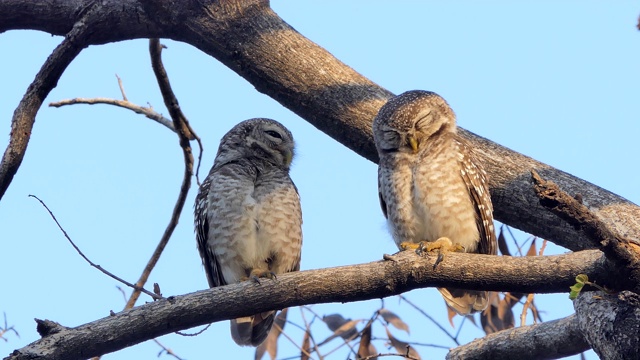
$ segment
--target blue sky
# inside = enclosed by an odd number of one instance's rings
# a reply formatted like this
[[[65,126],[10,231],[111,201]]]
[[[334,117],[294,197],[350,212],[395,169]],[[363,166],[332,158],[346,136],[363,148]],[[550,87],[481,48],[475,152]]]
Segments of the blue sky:
[[[505,146],[601,186],[638,204],[640,172],[633,156],[640,152],[639,92],[640,32],[635,28],[640,8],[635,1],[487,1],[428,2],[412,1],[273,1],[272,8],[294,28],[376,83],[396,93],[412,89],[432,90],[444,96],[455,110],[461,126]],[[77,245],[95,262],[131,281],[136,281],[164,230],[177,196],[182,174],[182,156],[174,133],[130,111],[104,105],[78,105],[56,109],[44,107],[39,111],[25,160],[0,205],[0,232],[2,268],[0,308],[22,335],[0,343],[0,355],[38,339],[33,318],[47,318],[68,326],[80,325],[122,309],[124,302],[117,283],[86,264],[66,241],[42,207],[27,194],[36,194],[49,205]],[[291,174],[301,194],[304,220],[303,270],[374,261],[395,250],[378,205],[375,164],[356,155],[268,97],[214,59],[185,44],[165,40],[164,62],[183,110],[205,145],[201,175],[205,176],[212,163],[220,137],[237,122],[252,117],[271,117],[284,123],[296,137],[298,153]],[[75,97],[120,97],[115,75],[122,77],[129,100],[167,114],[151,71],[146,39],[89,47],[74,61],[44,103]],[[31,31],[12,31],[0,35],[2,82],[0,89],[0,132],[9,133],[12,113],[36,72],[61,38]],[[184,294],[208,287],[197,252],[192,227],[192,206],[196,188],[192,188],[179,225],[149,282],[159,282],[165,295]],[[235,346],[223,321],[196,338],[167,335],[160,340],[184,359],[205,359],[217,354],[232,354],[240,358],[252,358],[254,350]],[[454,346],[439,330],[409,307],[392,298],[384,302],[411,325],[411,336],[395,330],[394,334],[404,340]],[[376,301],[313,306],[318,315],[339,313],[352,318],[368,318],[381,302]],[[449,328],[443,302],[435,289],[411,291],[408,297]],[[565,317],[574,311],[566,294],[535,296],[545,320]],[[159,348],[150,342],[104,357],[110,359],[155,358]],[[462,343],[483,335],[467,322],[461,334]],[[418,346],[423,358],[443,358],[447,351]],[[281,358],[297,352],[283,340]],[[313,327],[318,340],[330,334],[321,326]],[[289,327],[291,337],[300,342],[303,334]],[[299,310],[291,311],[291,320],[300,323]],[[546,255],[565,251],[549,245]],[[376,327],[373,336],[383,336],[382,327]],[[0,142],[3,149],[9,138],[5,134]]]

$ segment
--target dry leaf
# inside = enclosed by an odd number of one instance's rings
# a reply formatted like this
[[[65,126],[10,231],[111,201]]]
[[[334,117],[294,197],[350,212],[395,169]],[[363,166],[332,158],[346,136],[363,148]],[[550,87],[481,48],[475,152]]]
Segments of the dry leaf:
[[[536,238],[534,237],[530,247],[526,254],[526,256],[537,256],[536,245]]]
[[[371,321],[369,321],[362,332],[361,338],[357,354],[358,358],[365,358],[372,355],[376,355],[377,352],[371,343]],[[374,352],[371,352],[372,347]]]
[[[481,313],[480,318],[482,327],[487,335],[505,329],[513,328],[515,323],[511,302],[508,298],[499,299],[499,296],[495,292],[496,299],[490,302],[490,306]]]
[[[417,351],[407,343],[397,339],[389,332],[388,328],[385,328],[387,335],[392,346],[397,350],[399,354],[406,355],[412,358],[420,360],[421,358]]]
[[[394,313],[390,311],[387,309],[383,308],[378,311],[378,312],[387,323],[392,325],[397,329],[406,331],[408,334],[410,333],[409,326],[403,321]]]
[[[325,343],[330,340],[338,336],[339,336],[346,340],[350,340],[356,337],[358,333],[356,326],[361,320],[356,320],[346,319],[339,314],[330,314],[332,315],[327,315],[322,318],[323,322],[328,326],[330,330],[334,331],[334,334],[321,343]]]
[[[278,338],[282,332],[286,323],[288,308],[284,308],[276,317],[273,325],[267,337],[264,342],[257,347],[254,357],[255,360],[260,360],[264,356],[265,352],[268,352],[271,360],[276,359],[277,353],[277,342]]]
[[[447,308],[448,318],[449,321],[452,328],[455,328],[455,326],[453,322],[453,318],[458,314],[448,306],[447,306],[445,302],[445,307]]]
[[[504,234],[504,226],[505,225],[501,226],[500,231],[498,238],[498,247],[500,251],[501,254],[505,256],[511,256],[511,254],[508,248]]]

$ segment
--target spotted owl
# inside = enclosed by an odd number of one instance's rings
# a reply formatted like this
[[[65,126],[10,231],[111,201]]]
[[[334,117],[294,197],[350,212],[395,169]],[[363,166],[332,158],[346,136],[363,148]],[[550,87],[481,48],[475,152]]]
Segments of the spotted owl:
[[[299,195],[289,175],[289,170],[294,153],[294,143],[292,135],[282,124],[270,119],[256,118],[239,123],[223,136],[212,168],[200,188],[195,203],[195,224],[197,243],[210,287],[214,287],[237,283],[246,280],[259,281],[263,277],[273,278],[278,274],[299,270],[302,240],[302,219]],[[275,310],[230,321],[232,339],[239,345],[256,346],[263,342],[272,327]]]
[[[378,176],[380,203],[394,240],[401,250],[420,243],[433,246],[437,240],[451,239],[448,246],[469,253],[496,255],[497,243],[493,224],[492,205],[485,173],[477,161],[470,146],[458,135],[454,113],[443,98],[432,92],[415,90],[406,92],[393,98],[382,107],[374,120],[373,129],[375,144],[380,158]],[[462,315],[484,310],[488,304],[488,292],[446,288],[438,288],[448,306]]]

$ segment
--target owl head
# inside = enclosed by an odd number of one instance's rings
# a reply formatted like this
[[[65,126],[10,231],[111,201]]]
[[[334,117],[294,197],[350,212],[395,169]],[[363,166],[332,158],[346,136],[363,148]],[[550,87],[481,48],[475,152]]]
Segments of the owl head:
[[[216,163],[225,163],[242,158],[257,158],[268,162],[282,169],[288,170],[294,155],[294,141],[291,132],[279,122],[265,118],[253,118],[239,123],[226,133],[221,140],[216,159]]]
[[[431,138],[444,132],[456,132],[455,115],[444,99],[436,93],[422,90],[412,90],[401,94],[389,100],[379,111],[373,122],[373,128],[374,140],[380,156],[391,152],[416,153],[427,144]]]

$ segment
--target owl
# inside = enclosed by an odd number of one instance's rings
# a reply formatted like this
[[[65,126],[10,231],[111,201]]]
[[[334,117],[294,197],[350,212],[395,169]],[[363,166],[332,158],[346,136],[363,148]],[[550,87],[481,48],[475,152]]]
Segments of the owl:
[[[195,204],[195,224],[197,245],[210,287],[216,287],[248,280],[260,282],[260,278],[274,278],[278,274],[299,270],[302,241],[302,219],[300,201],[297,189],[289,176],[289,170],[294,153],[294,141],[291,133],[280,123],[271,119],[257,118],[240,122],[222,137],[212,169],[200,187]],[[244,346],[257,346],[264,341],[273,325],[275,310],[237,319],[230,321],[232,339],[238,344]]]
[[[478,163],[470,147],[457,133],[454,113],[443,98],[432,92],[415,90],[406,92],[389,100],[380,110],[373,122],[374,141],[379,155],[378,184],[380,203],[394,240],[401,249],[424,247],[428,250],[439,248],[443,251],[454,249],[463,252],[495,255],[497,246],[493,222],[493,210],[485,173]],[[481,311],[488,306],[488,292],[446,288],[438,288],[448,306],[461,315]]]

